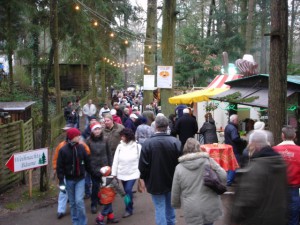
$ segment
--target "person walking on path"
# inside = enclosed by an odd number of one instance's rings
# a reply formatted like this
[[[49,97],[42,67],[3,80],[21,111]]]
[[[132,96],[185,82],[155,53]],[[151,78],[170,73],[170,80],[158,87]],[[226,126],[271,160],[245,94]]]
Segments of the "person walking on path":
[[[112,169],[112,175],[118,178],[122,183],[125,192],[130,199],[129,204],[126,205],[125,212],[123,215],[123,218],[130,217],[133,213],[133,195],[132,190],[136,180],[140,177],[140,173],[138,169],[139,157],[140,157],[141,145],[136,142],[134,134],[131,129],[125,128],[120,133],[121,138],[121,142],[118,146],[116,150],[115,155],[113,162]]]
[[[122,122],[121,118],[117,115],[117,111],[114,109],[113,108],[110,112],[111,115],[113,119],[114,123],[122,124]]]
[[[207,144],[218,143],[218,139],[216,131],[216,127],[214,119],[212,118],[212,114],[210,113],[206,113],[205,116],[205,121],[203,125],[202,126],[199,131],[200,135],[202,134],[204,138],[204,144]]]
[[[104,103],[102,108],[100,109],[99,114],[99,118],[102,119],[103,119],[103,115],[110,112],[110,110],[107,103]]]
[[[179,163],[176,167],[173,180],[172,189],[172,198],[171,203],[174,208],[183,208],[185,221],[189,225],[197,225],[201,224],[206,225],[212,225],[222,214],[222,205],[220,196],[211,189],[204,185],[203,176],[205,166],[210,165],[217,174],[222,183],[226,184],[226,171],[221,167],[214,160],[210,158],[208,153],[204,152],[200,152],[200,144],[195,138],[189,138],[186,143],[183,149],[183,156],[178,158]]]
[[[183,147],[187,139],[191,137],[194,137],[198,130],[198,125],[196,119],[189,114],[190,112],[188,108],[185,108],[183,111],[183,115],[176,121],[175,126],[175,131],[179,136],[179,140],[181,141],[182,147]]]
[[[87,145],[89,146],[91,153],[90,157],[91,167],[92,192],[91,193],[91,210],[92,214],[96,214],[97,212],[97,208],[99,200],[98,195],[99,188],[102,181],[101,178],[102,176],[100,172],[100,169],[105,166],[111,166],[112,161],[110,152],[108,146],[107,142],[104,141],[101,124],[98,122],[95,123],[90,125],[91,129],[91,135],[87,141]]]
[[[173,177],[176,165],[178,164],[178,159],[181,154],[181,144],[178,139],[167,134],[168,120],[165,116],[158,116],[155,120],[155,134],[144,142],[141,152],[141,154],[139,162],[140,178],[144,180],[147,190],[151,195],[155,210],[155,220],[157,225],[175,225],[175,211],[171,204],[171,192]]]
[[[83,109],[83,113],[85,116],[85,127],[86,129],[89,125],[91,115],[92,116],[96,116],[97,109],[95,105],[93,104],[91,99],[90,99],[87,101],[89,102],[84,105],[82,111]]]
[[[288,194],[287,187],[286,165],[282,157],[270,147],[268,140],[268,134],[262,130],[258,130],[250,134],[249,139],[249,146],[255,150],[253,154],[250,162],[241,172],[237,185],[234,199],[232,207],[232,220],[233,224],[246,225],[287,225],[287,199]]]
[[[58,197],[57,217],[59,219],[60,219],[64,216],[65,216],[67,205],[68,197],[66,192],[60,191]],[[65,146],[68,142],[68,138],[66,138],[66,139],[59,143],[55,149],[52,161],[53,174],[53,178],[55,178],[57,174],[56,172],[57,160],[59,152],[63,146]],[[67,132],[67,130],[71,129],[73,125],[72,124],[68,124],[63,128],[64,132]],[[90,150],[88,146],[83,142],[79,142],[84,146],[87,153],[90,154]]]
[[[138,141],[139,145],[140,143],[142,146],[146,139],[150,138],[154,133],[154,129],[147,124],[147,120],[146,117],[141,117],[141,125],[138,126],[135,135],[136,141]]]
[[[88,155],[83,145],[79,144],[81,132],[76,128],[70,128],[67,132],[68,143],[62,147],[59,153],[57,161],[57,166],[56,168],[59,181],[59,186],[62,191],[67,190],[68,196],[70,203],[72,222],[73,225],[87,225],[87,220],[84,201],[85,179],[84,180],[85,172],[86,171],[90,172],[90,160]]]
[[[115,152],[116,149],[121,140],[120,133],[124,128],[124,126],[120,124],[116,123],[113,122],[113,119],[111,115],[110,114],[106,114],[104,115],[104,119],[105,127],[103,131],[104,139],[104,140],[108,143],[111,154],[113,159]]]
[[[245,148],[247,144],[247,142],[240,137],[238,130],[238,115],[234,114],[230,116],[228,125],[225,128],[224,132],[225,144],[228,144],[232,146],[235,157],[239,164],[240,165],[241,165],[242,155],[242,153]],[[228,171],[227,184],[229,186],[231,186],[234,181],[235,175],[235,171],[231,170]]]
[[[295,129],[291,126],[286,126],[282,128],[282,138],[283,142],[272,148],[276,151],[281,154],[287,165],[288,186],[289,198],[289,221],[288,225],[299,225],[300,200],[299,194],[300,180],[300,146],[297,146],[294,142],[295,137],[296,139],[296,134]]]
[[[124,127],[132,130],[135,135],[135,133],[137,128],[135,124],[138,119],[138,116],[136,114],[132,113],[126,121],[124,125]]]

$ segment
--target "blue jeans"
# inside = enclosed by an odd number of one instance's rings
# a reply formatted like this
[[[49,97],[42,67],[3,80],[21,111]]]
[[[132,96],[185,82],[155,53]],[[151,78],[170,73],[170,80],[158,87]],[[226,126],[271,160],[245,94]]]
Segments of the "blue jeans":
[[[113,212],[112,205],[112,203],[108,203],[110,204],[103,205],[103,209],[102,209],[101,213],[103,216],[107,216],[109,214]]]
[[[90,121],[89,116],[85,116],[85,128],[83,129],[86,129],[89,125]]]
[[[297,188],[289,187],[288,192],[289,190],[289,221],[288,225],[299,225],[299,219],[300,201],[299,192],[299,188]]]
[[[136,181],[135,178],[134,180],[122,181],[123,187],[126,194],[130,197],[130,201],[128,205],[126,207],[126,211],[131,214],[133,213],[133,195],[132,190],[134,185]]]
[[[175,211],[173,207],[171,205],[171,192],[168,192],[168,193],[157,195],[153,195],[152,193],[152,200],[154,204],[155,212],[155,220],[157,225],[175,225],[176,218],[175,215]]]
[[[91,176],[90,174],[86,172],[85,177],[85,195],[90,196],[91,194]]]
[[[227,185],[230,186],[232,186],[230,185],[234,182],[235,178],[236,171],[234,170],[228,170],[227,175]],[[234,153],[234,154],[239,165],[241,165],[241,161],[242,157],[240,154],[236,153]]]
[[[97,207],[97,206],[99,202],[98,194],[100,186],[101,179],[100,179],[96,177],[91,176],[92,182],[92,186],[91,203],[91,207]]]
[[[68,195],[68,196],[70,203],[70,207],[72,222],[73,225],[87,225],[87,220],[85,208],[84,199],[84,186],[85,182],[84,179],[80,179],[82,180],[66,180],[66,188]]]

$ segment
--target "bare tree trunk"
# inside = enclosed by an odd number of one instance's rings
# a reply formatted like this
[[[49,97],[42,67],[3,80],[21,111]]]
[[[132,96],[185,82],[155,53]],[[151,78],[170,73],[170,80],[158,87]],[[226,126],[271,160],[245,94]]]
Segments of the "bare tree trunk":
[[[261,18],[262,16],[261,23],[261,50],[260,67],[260,73],[266,74],[267,72],[268,74],[267,65],[267,37],[265,36],[266,28],[267,15],[266,8],[266,1],[262,1],[261,4]]]
[[[253,18],[255,9],[255,0],[249,0],[248,13],[247,23],[246,30],[246,40],[245,53],[250,54],[251,46],[252,48],[253,32],[254,34],[253,30],[254,24]]]
[[[147,72],[149,70],[151,75],[156,75],[156,65],[157,43],[157,0],[148,0],[147,17],[147,21],[146,36],[144,52],[144,74],[149,75]],[[146,105],[153,101],[153,91],[151,90],[145,90],[144,93],[143,106],[144,110]],[[148,47],[151,46],[151,48]]]
[[[173,76],[172,81],[173,79],[172,89],[161,89],[161,100],[162,112],[166,115],[170,115],[168,114],[174,113],[174,106],[170,105],[168,99],[174,95],[174,91],[173,86],[174,88],[175,60],[175,35],[176,17],[175,13],[176,7],[176,0],[165,0],[164,3],[163,10],[163,14],[162,37],[162,64],[165,66],[173,66]]]
[[[240,4],[241,14],[241,35],[244,39],[245,41],[246,39],[246,33],[247,19],[248,13],[247,6],[248,0],[241,0],[241,6]],[[242,49],[242,50],[244,54],[245,49]]]
[[[213,13],[215,10],[215,0],[211,0],[211,3],[209,13],[209,17],[207,29],[207,37],[210,37],[211,36],[212,24],[213,24],[212,21],[212,17]]]
[[[225,21],[224,19],[225,27],[225,38],[229,38],[232,37],[233,33],[232,28],[233,27],[232,24],[233,18],[232,20],[233,4],[233,0],[225,0],[225,5],[224,3],[225,11]],[[231,46],[228,46],[228,43],[225,47],[224,45],[224,51],[229,52],[230,52],[231,48]]]
[[[8,3],[7,6],[7,41],[8,39],[7,46],[7,52],[9,68],[9,90],[11,94],[13,93],[14,89],[14,84],[13,67],[13,50],[12,35],[11,12],[12,8],[11,7],[11,3]]]
[[[32,75],[33,79],[34,93],[35,97],[38,97],[39,95],[40,83],[38,77],[39,73],[38,72],[39,54],[39,32],[35,29],[32,33],[33,44],[32,48],[33,52],[33,56]],[[36,26],[38,26],[38,21],[39,23],[37,16],[33,16],[36,18],[33,18],[32,23],[33,24]]]
[[[270,66],[269,89],[269,105],[268,112],[269,130],[274,134],[274,141],[277,145],[281,140],[281,127],[285,124],[286,108],[287,79],[287,61],[288,57],[287,53],[288,45],[287,47],[288,35],[288,4],[287,0],[273,0],[271,3],[271,31]]]
[[[51,4],[53,12],[54,25],[53,36],[51,37],[52,39],[52,43],[54,46],[54,76],[55,80],[56,100],[56,110],[57,114],[61,112],[62,108],[61,101],[60,82],[59,69],[59,59],[58,50],[59,52],[58,45],[58,22],[57,7],[58,1],[56,0],[51,0]]]
[[[292,64],[293,62],[293,54],[294,38],[295,21],[296,14],[295,9],[295,0],[292,0],[291,5],[292,3],[291,22],[289,34],[289,64]]]

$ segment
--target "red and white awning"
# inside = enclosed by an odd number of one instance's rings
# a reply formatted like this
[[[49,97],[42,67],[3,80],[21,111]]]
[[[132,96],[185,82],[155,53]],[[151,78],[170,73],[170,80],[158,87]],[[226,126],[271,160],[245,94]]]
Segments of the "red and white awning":
[[[206,87],[209,88],[230,88],[230,86],[226,85],[225,82],[230,81],[237,79],[242,78],[242,75],[238,74],[234,74],[236,75],[217,75],[213,81]]]

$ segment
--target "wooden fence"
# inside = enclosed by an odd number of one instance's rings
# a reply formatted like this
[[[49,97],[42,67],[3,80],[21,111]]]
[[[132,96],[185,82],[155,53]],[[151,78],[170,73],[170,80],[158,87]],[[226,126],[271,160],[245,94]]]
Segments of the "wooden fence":
[[[14,153],[31,150],[34,148],[33,135],[33,120],[31,119],[24,123],[22,120],[4,125],[0,125],[0,193],[1,193],[13,186],[17,182],[19,182],[22,177],[23,173],[22,172],[16,173],[11,172],[5,165],[8,160]]]

